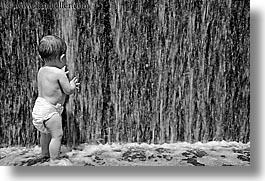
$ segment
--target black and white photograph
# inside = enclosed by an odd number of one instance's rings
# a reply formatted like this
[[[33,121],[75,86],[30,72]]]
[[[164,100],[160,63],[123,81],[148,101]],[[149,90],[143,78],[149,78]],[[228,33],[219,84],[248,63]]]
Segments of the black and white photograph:
[[[235,0],[219,0],[213,1],[201,0],[45,0],[0,0],[0,166],[80,166],[84,167],[105,166],[162,166],[201,167],[205,166],[216,167],[248,167],[252,164],[251,160],[250,121],[250,0],[239,1]]]

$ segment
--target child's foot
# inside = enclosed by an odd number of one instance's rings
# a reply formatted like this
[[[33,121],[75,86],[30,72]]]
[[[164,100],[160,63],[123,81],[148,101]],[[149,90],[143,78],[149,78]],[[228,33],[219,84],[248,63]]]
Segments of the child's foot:
[[[71,161],[66,158],[61,158],[57,159],[50,159],[49,165],[52,166],[72,166],[73,165]]]
[[[42,155],[38,158],[42,161],[40,162],[48,162],[50,160],[50,156],[48,155]]]
[[[42,155],[41,158],[44,159],[49,159],[51,157],[48,155]]]

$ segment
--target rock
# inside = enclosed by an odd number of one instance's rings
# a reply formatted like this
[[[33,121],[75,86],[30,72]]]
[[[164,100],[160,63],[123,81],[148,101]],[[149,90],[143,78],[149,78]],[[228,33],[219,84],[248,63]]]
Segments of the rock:
[[[74,150],[83,151],[86,145],[85,144],[81,144],[81,145],[76,146],[72,149]]]
[[[221,166],[233,166],[235,165],[229,164],[224,164]]]
[[[169,153],[170,151],[170,149],[162,148],[158,148],[154,150],[157,151],[159,153],[165,153],[163,152]]]
[[[104,160],[98,156],[95,156],[94,159],[97,160]]]
[[[205,164],[200,163],[194,158],[188,158],[186,159],[182,159],[183,161],[187,161],[187,163],[189,163],[195,166],[205,166]]]
[[[102,157],[107,158],[120,158],[122,154],[123,153],[119,152],[107,151],[109,152],[105,152],[101,154]]]
[[[120,149],[114,149],[111,151],[118,152],[122,152],[122,150]]]
[[[96,166],[90,163],[85,163],[84,166]]]
[[[156,158],[153,154],[149,156],[148,157],[149,160],[155,158]]]
[[[170,155],[163,155],[163,158],[167,160],[168,161],[170,161],[174,158]]]
[[[144,151],[140,149],[131,149],[122,154],[123,161],[124,160],[126,160],[130,162],[136,159],[139,159],[141,161],[146,161],[146,158],[145,151]]]
[[[188,152],[189,152],[195,155],[195,156],[200,158],[204,156],[208,155],[204,150],[196,149],[192,150],[188,150]]]
[[[192,153],[184,152],[181,154],[186,157],[189,157],[191,154]]]
[[[250,157],[249,157],[245,155],[238,155],[237,158],[243,161],[251,162],[250,161]]]

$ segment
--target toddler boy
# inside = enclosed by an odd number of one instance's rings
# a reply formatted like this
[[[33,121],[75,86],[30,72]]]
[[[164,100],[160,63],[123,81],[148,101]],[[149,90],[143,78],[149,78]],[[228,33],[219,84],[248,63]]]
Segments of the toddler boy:
[[[56,36],[49,35],[42,38],[39,44],[39,53],[41,57],[44,62],[44,66],[39,69],[37,77],[38,87],[38,97],[36,100],[32,113],[34,126],[41,132],[41,138],[40,142],[43,156],[48,156],[53,160],[59,157],[61,144],[61,139],[63,135],[62,124],[62,119],[61,115],[63,110],[63,104],[64,104],[66,95],[73,94],[79,83],[77,83],[77,78],[75,77],[69,82],[65,70],[66,64],[66,53],[67,47],[65,42],[60,38]]]

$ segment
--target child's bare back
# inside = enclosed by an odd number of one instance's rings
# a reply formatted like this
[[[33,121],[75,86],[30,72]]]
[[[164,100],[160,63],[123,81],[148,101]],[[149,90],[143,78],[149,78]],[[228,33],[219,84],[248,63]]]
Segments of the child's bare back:
[[[45,66],[41,68],[40,69],[38,73],[38,93],[39,97],[41,97],[45,99],[52,104],[56,105],[58,103],[63,105],[65,100],[65,96],[71,94],[75,89],[74,83],[71,87],[71,82],[69,83],[68,79],[64,70],[54,67]]]

